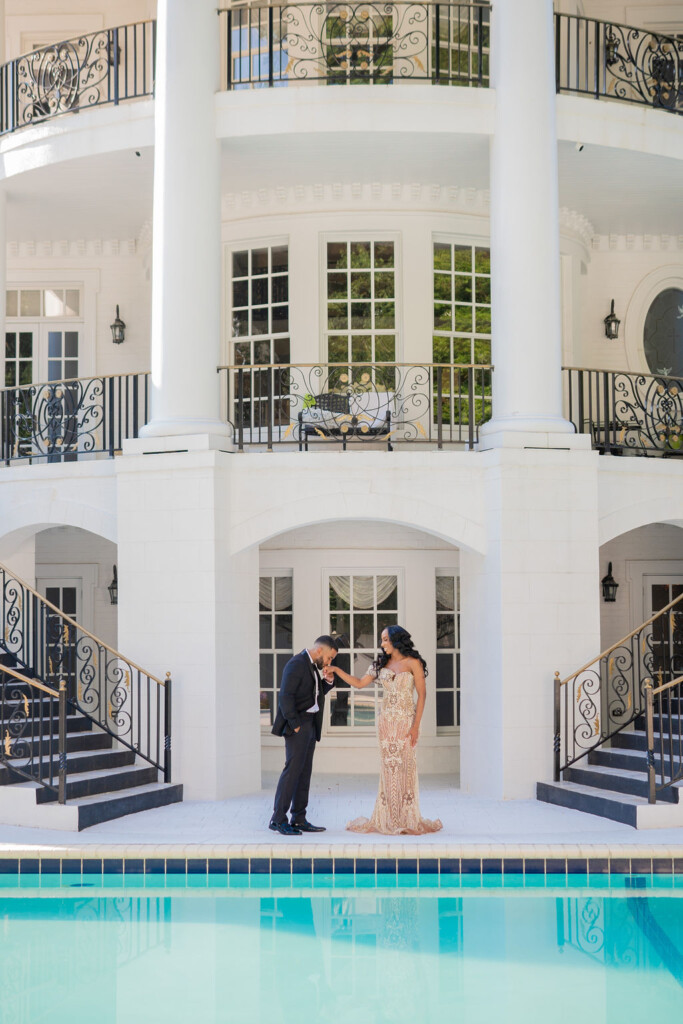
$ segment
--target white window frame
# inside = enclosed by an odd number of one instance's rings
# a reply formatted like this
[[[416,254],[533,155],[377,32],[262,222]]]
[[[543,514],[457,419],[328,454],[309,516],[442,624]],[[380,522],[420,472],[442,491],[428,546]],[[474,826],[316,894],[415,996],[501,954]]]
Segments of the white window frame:
[[[328,334],[351,334],[351,327],[346,331],[330,330],[327,325],[327,244],[335,242],[392,242],[394,246],[395,308],[395,326],[393,330],[396,340],[394,362],[403,362],[403,297],[404,287],[403,276],[402,233],[396,231],[366,230],[359,226],[358,230],[327,231],[320,233],[319,238],[319,347],[320,362],[324,365],[328,362]],[[367,331],[358,329],[358,333],[377,334],[392,333],[391,329],[383,330],[367,329]]]
[[[430,284],[431,300],[430,317],[432,344],[431,349],[433,362],[433,336],[441,336],[449,341],[449,348],[452,358],[452,342],[457,339],[470,339],[470,354],[474,344],[478,341],[488,342],[491,347],[492,339],[492,332],[484,334],[475,330],[476,324],[476,296],[474,291],[476,272],[472,271],[472,279],[473,289],[471,305],[473,320],[473,329],[469,331],[458,331],[454,329],[454,324],[451,330],[439,330],[434,325],[434,309],[437,302],[434,285],[435,278],[434,257],[434,248],[437,244],[453,246],[488,249],[490,256],[491,248],[490,238],[482,239],[465,235],[438,233],[433,233],[430,246]],[[490,295],[489,302],[478,304],[488,306],[491,311],[492,303]],[[492,269],[489,274],[480,276],[488,276],[492,288]],[[455,272],[451,269],[450,275],[451,279]]]
[[[330,632],[329,585],[329,576],[396,576],[398,593],[397,602],[397,617],[400,624],[404,618],[404,568],[395,566],[372,567],[360,566],[345,566],[336,568],[324,568],[322,574],[322,607],[324,611],[324,632]],[[376,736],[378,706],[381,695],[380,690],[381,685],[378,680],[375,684],[376,690],[375,723],[371,726],[331,726],[330,721],[332,694],[328,694],[325,704],[323,734],[328,736],[353,738],[372,736]],[[354,675],[354,664],[351,658],[350,671]]]
[[[294,627],[294,574],[292,568],[284,569],[259,567],[259,579],[267,577],[271,579],[285,577],[292,580],[292,605],[291,612],[281,612],[292,616],[292,648],[287,650],[278,647],[266,648],[260,648],[260,631],[258,652],[259,656],[259,700],[262,687],[260,679],[260,657],[263,652],[270,653],[273,657],[274,673],[272,690],[274,695],[273,717],[277,714],[280,679],[277,675],[277,654],[288,654],[290,658],[294,655],[295,649],[293,645]],[[260,721],[260,726],[262,735],[270,734],[272,726]],[[259,607],[258,611],[259,619],[259,631],[260,629],[260,615],[265,614]],[[269,614],[272,620],[276,612],[272,608]],[[272,623],[272,637],[275,638],[274,623]]]
[[[436,630],[436,616],[441,613],[437,607],[436,585],[434,591],[434,616],[435,638],[434,661],[434,679],[435,707],[434,718],[437,736],[452,736],[460,734],[460,724],[458,724],[458,699],[461,694],[461,678],[462,662],[460,640],[461,642],[460,622],[461,618],[460,589],[460,573],[458,568],[436,568],[434,576],[435,584],[438,577],[449,577],[454,579],[454,606],[455,648],[438,648],[438,634]],[[437,658],[438,654],[447,654],[453,657],[453,688],[454,726],[439,726],[436,717],[436,693],[438,689],[437,684]],[[442,692],[452,692],[444,688],[440,688]],[[441,614],[452,614],[446,611]]]
[[[36,589],[40,590],[39,584],[43,581],[48,581],[53,585],[63,586],[80,585],[81,591],[81,609],[76,618],[80,625],[91,632],[94,632],[94,597],[95,589],[98,585],[99,567],[97,563],[42,563],[35,566],[35,575],[37,584]]]

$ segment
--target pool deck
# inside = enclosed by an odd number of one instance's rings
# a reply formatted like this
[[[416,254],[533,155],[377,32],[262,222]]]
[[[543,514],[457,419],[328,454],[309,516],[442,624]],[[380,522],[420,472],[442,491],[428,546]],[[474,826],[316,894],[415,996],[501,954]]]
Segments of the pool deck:
[[[344,829],[349,818],[371,813],[376,792],[376,777],[367,775],[337,777],[320,774],[313,776],[309,814],[311,822],[327,826],[324,833],[289,838],[277,835],[268,829],[276,776],[265,777],[262,792],[218,802],[183,802],[96,825],[80,833],[0,825],[0,860],[19,858],[173,857],[318,858],[554,858],[656,857],[680,860],[675,869],[683,871],[683,829],[640,830],[588,814],[534,801],[494,801],[467,796],[454,787],[452,776],[425,776],[421,781],[421,811],[425,818],[441,818],[444,830],[430,835],[393,837],[350,833]]]

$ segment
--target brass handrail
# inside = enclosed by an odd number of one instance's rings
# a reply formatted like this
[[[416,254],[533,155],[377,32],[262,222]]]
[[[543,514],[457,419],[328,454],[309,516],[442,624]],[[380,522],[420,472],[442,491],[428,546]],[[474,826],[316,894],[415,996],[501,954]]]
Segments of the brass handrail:
[[[310,363],[243,364],[237,365],[230,364],[217,366],[217,372],[224,370],[246,370],[283,369],[288,367],[305,368],[327,367],[332,368],[348,368],[357,369],[366,367],[371,369],[398,368],[439,368],[461,370],[473,369],[494,370],[494,364],[431,363],[427,362],[381,362],[363,361],[355,363],[350,361],[342,362],[333,362],[319,361]]]
[[[615,369],[609,369],[590,367],[562,366],[562,371],[587,372],[605,374],[622,374],[630,376],[645,377],[660,380],[670,380],[683,382],[683,377],[671,376],[663,374],[656,374],[637,371],[633,370]]]
[[[656,688],[652,688],[652,695],[653,697],[657,695],[674,686],[683,682],[683,674],[677,678],[671,681]],[[650,680],[650,686],[652,681]]]
[[[166,683],[143,668],[103,641],[84,627],[78,622],[66,614],[57,606],[51,602],[23,580],[17,580],[13,572],[1,562],[0,570],[5,572],[21,586],[36,596],[46,605],[55,611],[66,621],[108,651],[117,658],[124,662],[164,688]]]
[[[580,674],[621,646],[654,621],[660,616],[669,611],[674,605],[683,600],[683,593],[667,605],[614,644],[580,668],[561,681],[559,685],[563,686]]]
[[[132,371],[127,373],[109,374],[105,375],[95,374],[73,378],[68,378],[52,381],[38,381],[28,384],[18,385],[11,387],[0,388],[0,393],[27,390],[33,387],[37,388],[70,384],[85,381],[110,380],[110,379],[134,377],[141,376],[150,376],[152,371]]]
[[[0,675],[4,674],[8,674],[20,681],[26,684],[30,685],[39,689],[53,697],[59,697],[59,691],[51,688],[42,683],[38,682],[7,666],[0,665]],[[59,687],[62,688],[62,683]]]
[[[306,7],[317,6],[316,0],[305,0],[288,3],[284,0],[272,3],[267,0],[247,0],[227,7],[219,7],[215,9],[217,14],[231,13],[243,9],[248,9]],[[446,0],[444,4],[439,4],[439,0],[390,0],[390,6],[434,6],[438,5],[446,7],[464,7],[479,8],[490,10],[492,5],[484,0],[484,2],[476,2],[476,0],[464,0],[460,2],[456,0]]]

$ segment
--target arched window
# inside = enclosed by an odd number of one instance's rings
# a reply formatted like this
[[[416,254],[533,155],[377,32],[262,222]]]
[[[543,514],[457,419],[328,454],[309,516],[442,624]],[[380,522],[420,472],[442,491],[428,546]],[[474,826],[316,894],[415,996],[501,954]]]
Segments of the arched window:
[[[651,304],[645,321],[643,341],[645,356],[651,373],[683,377],[683,288],[667,288],[660,293]]]

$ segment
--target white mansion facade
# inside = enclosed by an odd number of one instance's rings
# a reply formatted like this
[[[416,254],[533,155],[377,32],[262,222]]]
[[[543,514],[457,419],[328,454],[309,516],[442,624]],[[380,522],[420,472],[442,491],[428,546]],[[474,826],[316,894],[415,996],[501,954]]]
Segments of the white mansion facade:
[[[340,662],[353,671],[373,658],[383,626],[405,624],[428,663],[428,699],[420,744],[420,771],[446,773],[469,794],[526,799],[554,775],[554,675],[565,679],[683,593],[683,79],[683,3],[665,0],[508,0],[480,4],[388,3],[217,4],[205,0],[0,0],[0,303],[5,338],[0,419],[0,585],[7,666],[50,687],[66,679],[71,714],[88,713],[90,633],[106,663],[95,723],[115,740],[130,712],[131,747],[156,770],[164,759],[145,734],[160,724],[160,686],[173,674],[172,725],[158,726],[161,749],[172,732],[173,776],[190,799],[218,799],[259,789],[262,771],[280,767],[283,744],[269,734],[283,662],[323,632],[341,637]],[[375,692],[340,689],[330,699],[316,770],[334,773],[375,771]],[[561,769],[618,726],[609,686],[618,654],[606,658],[593,707],[570,679],[560,721]],[[678,621],[671,613],[666,634],[637,634],[641,652],[666,645],[664,682],[674,679]],[[24,614],[32,593],[47,624],[58,619],[60,670]],[[623,701],[622,721],[636,727],[643,672]],[[0,820],[27,820],[9,799],[0,788]],[[125,655],[119,705],[108,671]],[[617,599],[605,602],[601,583],[610,566]],[[9,726],[1,738],[9,765],[14,734]],[[656,682],[663,660],[644,663]],[[576,794],[597,783],[575,776]]]

